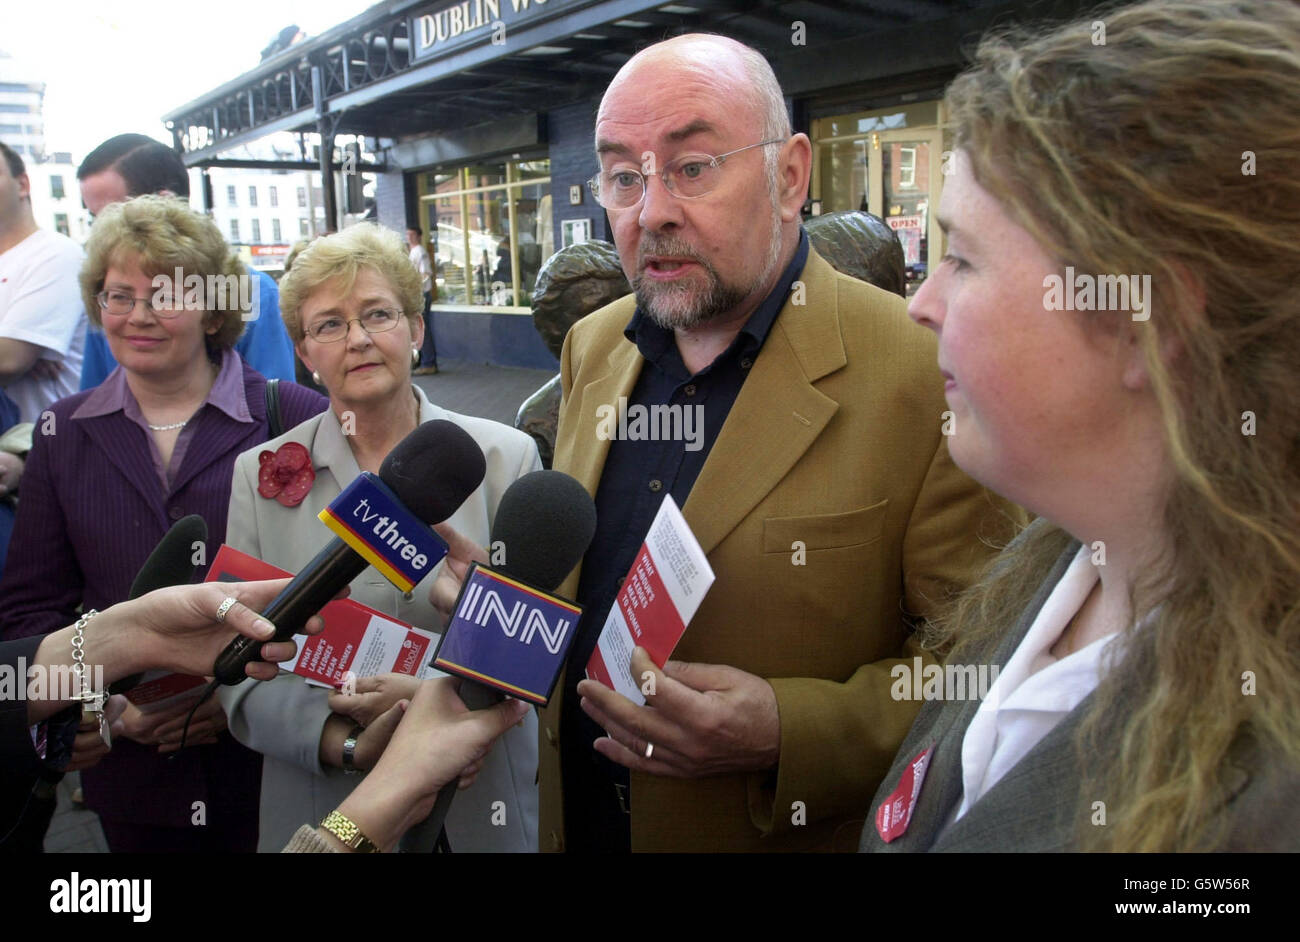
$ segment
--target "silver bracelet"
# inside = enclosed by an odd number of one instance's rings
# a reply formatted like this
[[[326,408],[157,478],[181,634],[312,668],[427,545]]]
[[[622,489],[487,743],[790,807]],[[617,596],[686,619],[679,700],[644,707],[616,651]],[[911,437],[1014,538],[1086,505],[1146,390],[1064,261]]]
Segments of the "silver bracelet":
[[[72,670],[78,682],[77,688],[80,699],[87,700],[84,689],[85,683],[84,642],[85,638],[85,629],[90,620],[100,613],[94,609],[90,609],[82,614],[74,625],[74,635],[71,643],[73,663]]]
[[[92,609],[83,613],[74,626],[74,635],[71,643],[73,660],[72,672],[77,681],[77,692],[82,708],[82,719],[92,718],[97,722],[100,736],[105,745],[111,748],[112,742],[110,725],[104,710],[108,695],[107,687],[102,691],[87,690],[86,671],[84,655],[85,628],[91,618],[99,614],[97,610]]]

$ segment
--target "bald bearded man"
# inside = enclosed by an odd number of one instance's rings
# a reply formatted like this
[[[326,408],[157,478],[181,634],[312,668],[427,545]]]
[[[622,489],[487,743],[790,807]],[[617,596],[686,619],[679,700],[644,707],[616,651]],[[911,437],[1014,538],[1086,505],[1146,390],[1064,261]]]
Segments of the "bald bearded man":
[[[628,61],[610,85],[598,110],[595,146],[601,169],[590,185],[609,216],[622,265],[636,292],[580,320],[568,334],[561,361],[563,396],[553,466],[581,480],[597,501],[598,531],[583,563],[559,592],[586,606],[562,682],[540,720],[541,849],[584,852],[854,850],[872,797],[920,704],[891,696],[891,668],[916,668],[915,626],[972,579],[1019,516],[954,467],[942,431],[946,407],[933,336],[908,320],[904,299],[836,272],[810,248],[800,220],[812,162],[808,136],[792,132],[779,83],[760,53],[722,36],[687,35],[651,46]],[[630,667],[639,688],[654,690],[642,707],[583,675],[599,631],[657,509],[668,494],[679,503],[717,578],[665,669],[637,652]],[[691,439],[610,439],[607,410],[664,408],[696,410]]]

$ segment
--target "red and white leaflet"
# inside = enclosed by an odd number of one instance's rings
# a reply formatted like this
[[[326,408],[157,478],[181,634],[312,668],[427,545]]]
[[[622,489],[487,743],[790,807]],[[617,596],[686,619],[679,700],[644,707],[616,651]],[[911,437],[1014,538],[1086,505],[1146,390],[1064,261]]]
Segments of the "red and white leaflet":
[[[164,670],[148,671],[139,684],[125,693],[126,699],[144,713],[156,712],[197,698],[207,682],[206,678],[169,672]]]
[[[350,671],[356,678],[385,673],[403,673],[423,678],[439,675],[431,666],[431,656],[436,637],[430,633],[377,613],[357,603],[353,603],[361,612],[322,613],[328,625],[322,634],[310,637],[303,635],[294,636],[300,648],[297,657],[281,666],[306,678],[308,683],[332,688],[344,684]]]
[[[430,665],[432,652],[437,639],[433,633],[412,626],[350,599],[333,600],[319,612],[325,623],[324,632],[314,636],[300,634],[293,636],[299,650],[294,660],[281,663],[281,668],[303,676],[309,684],[333,688],[344,684],[348,674],[359,677],[391,672],[408,674],[423,678],[439,674]],[[214,560],[206,581],[249,581],[281,578],[293,574],[223,544]]]
[[[630,659],[633,647],[642,646],[658,666],[664,665],[716,578],[704,553],[671,496],[666,496],[609,612],[596,647],[586,667],[586,676],[605,684],[640,705],[646,702],[639,685],[630,675]]]

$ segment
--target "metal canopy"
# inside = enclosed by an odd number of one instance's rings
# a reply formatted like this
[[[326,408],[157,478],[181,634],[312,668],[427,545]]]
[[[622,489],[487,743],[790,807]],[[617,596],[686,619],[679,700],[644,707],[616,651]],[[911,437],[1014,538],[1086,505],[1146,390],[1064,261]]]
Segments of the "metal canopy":
[[[286,50],[242,76],[164,116],[188,166],[213,164],[221,154],[279,131],[312,131],[328,116],[335,133],[399,139],[483,123],[503,116],[545,110],[597,96],[632,54],[655,41],[688,31],[722,32],[758,48],[778,64],[802,51],[792,44],[796,21],[804,24],[808,47],[826,47],[832,38],[840,49],[858,39],[864,53],[882,38],[919,24],[952,25],[980,8],[1008,8],[1007,0],[799,0],[795,2],[727,0],[604,0],[531,0],[470,0],[458,3],[403,0],[378,4],[349,21]],[[490,41],[494,5],[505,28],[500,44]],[[450,33],[457,22],[465,29],[430,51],[427,39]]]

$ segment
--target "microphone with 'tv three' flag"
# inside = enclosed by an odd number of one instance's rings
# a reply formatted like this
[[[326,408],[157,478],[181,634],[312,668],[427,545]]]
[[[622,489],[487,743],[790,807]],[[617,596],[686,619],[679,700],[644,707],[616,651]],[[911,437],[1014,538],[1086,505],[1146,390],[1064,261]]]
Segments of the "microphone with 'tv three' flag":
[[[364,471],[319,516],[337,536],[311,560],[261,614],[276,627],[275,641],[284,641],[301,632],[307,622],[370,564],[402,591],[409,591],[443,559],[448,547],[427,525],[448,519],[482,483],[486,469],[484,454],[470,435],[452,421],[436,420],[422,424],[395,446],[381,466],[379,476]],[[245,665],[260,658],[261,642],[243,636],[230,644],[216,660],[213,672],[216,684],[235,685],[245,680]]]
[[[492,562],[503,552],[498,566],[471,565],[433,661],[435,668],[463,678],[458,695],[471,710],[489,708],[506,694],[545,707],[561,671],[583,609],[550,594],[584,557],[597,528],[594,502],[579,482],[560,471],[535,471],[516,480],[502,496],[492,528]],[[407,832],[402,843],[403,851],[420,853],[434,850],[458,783],[450,783],[441,790],[430,816]]]

